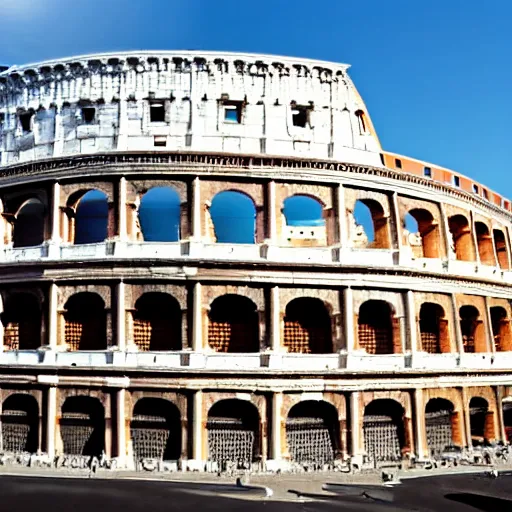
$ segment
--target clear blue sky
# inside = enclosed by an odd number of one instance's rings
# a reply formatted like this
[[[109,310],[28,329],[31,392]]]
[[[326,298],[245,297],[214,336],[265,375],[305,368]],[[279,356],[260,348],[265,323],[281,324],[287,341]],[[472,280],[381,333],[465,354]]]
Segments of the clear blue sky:
[[[366,102],[384,148],[449,167],[483,182],[492,188],[512,197],[512,183],[508,178],[511,148],[509,121],[512,116],[512,29],[512,2],[508,0],[432,0],[428,2],[413,0],[261,0],[250,2],[239,0],[0,0],[0,64],[21,64],[45,59],[100,51],[142,49],[180,49],[246,51],[316,58],[352,64],[350,73]]]

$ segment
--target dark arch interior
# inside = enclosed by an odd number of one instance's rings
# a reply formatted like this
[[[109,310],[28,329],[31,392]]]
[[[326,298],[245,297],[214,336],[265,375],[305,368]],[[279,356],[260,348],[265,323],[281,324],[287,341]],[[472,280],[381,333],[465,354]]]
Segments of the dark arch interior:
[[[479,322],[479,310],[475,307],[470,305],[466,305],[459,308],[460,322],[464,348],[465,352],[471,353],[475,352],[476,332]]]
[[[1,420],[2,450],[6,452],[24,452],[35,453],[38,448],[39,408],[37,401],[31,394],[12,394],[3,402]]]
[[[449,218],[449,229],[452,236],[457,259],[464,261],[471,261],[474,259],[473,254],[473,250],[471,232],[468,221],[463,215],[455,215]]]
[[[285,199],[283,205],[283,212],[286,220],[286,224],[290,226],[309,226],[313,227],[320,226],[325,226],[325,221],[323,217],[323,205],[315,198],[305,195],[295,195]]]
[[[17,293],[8,297],[6,301],[4,311],[0,316],[4,329],[4,342],[5,350],[35,350],[41,346],[41,311],[38,299],[33,295],[29,293]]]
[[[31,199],[23,204],[16,215],[13,232],[13,248],[38,246],[43,243],[45,236],[45,207],[38,199]]]
[[[393,338],[391,312],[391,308],[387,302],[378,300],[369,300],[362,304],[359,310],[358,323],[358,334],[359,346],[364,349],[370,354],[393,354]]]
[[[289,352],[301,353],[332,353],[331,319],[328,311],[324,304],[320,299],[304,297],[292,300],[286,307],[286,313],[284,321],[284,344],[288,349]]]
[[[224,191],[219,193],[213,198],[210,210],[211,219],[214,225],[216,240],[219,243],[240,243],[251,244],[255,243],[256,223],[256,209],[253,200],[245,194],[237,191]]]
[[[420,332],[421,336],[422,350],[429,353],[439,353],[443,352],[441,345],[442,341],[446,342],[447,340],[440,339],[447,336],[447,322],[443,322],[445,314],[443,309],[440,305],[432,303],[425,303],[421,305],[420,312]]]
[[[259,320],[256,306],[250,299],[237,295],[229,294],[216,298],[211,305],[209,316],[208,341],[210,346],[219,352],[259,352]]]
[[[180,306],[177,300],[169,294],[158,292],[151,292],[143,295],[136,302],[133,316],[134,322],[134,340],[139,349],[145,351],[181,350],[182,346],[182,327],[181,318],[182,314]]]
[[[484,398],[478,397],[473,397],[470,401],[469,405],[470,411],[470,422],[472,442],[473,446],[485,443],[489,437],[489,425],[488,421],[489,415],[489,404]],[[492,422],[492,415],[490,419]]]
[[[107,237],[108,229],[108,213],[109,209],[107,195],[99,190],[90,190],[83,195],[79,202],[76,210],[75,227],[74,244],[80,244],[99,243],[104,241]]]
[[[495,264],[493,240],[490,234],[489,228],[485,223],[481,222],[475,222],[475,230],[477,238],[478,248],[481,263],[489,265],[493,265]]]
[[[172,403],[167,400],[152,397],[140,399],[135,405],[133,413],[133,418],[130,425],[131,435],[135,458],[139,460],[143,459],[176,460],[180,458],[182,450],[181,441],[181,417],[179,409]]]
[[[228,461],[236,463],[240,467],[248,467],[259,455],[259,443],[260,435],[259,428],[260,420],[258,411],[254,405],[248,401],[236,399],[226,399],[215,403],[209,410],[207,424],[209,455],[210,459],[222,464]]]
[[[505,236],[503,231],[498,229],[494,229],[493,232],[494,243],[498,260],[499,266],[503,269],[509,269],[509,261],[506,241]]]
[[[148,191],[142,198],[139,210],[139,218],[144,241],[155,242],[175,242],[180,240],[180,224],[181,210],[180,197],[176,190],[170,187],[155,187]]]
[[[98,350],[105,350],[107,346],[106,325],[106,316],[105,305],[102,299],[98,294],[89,292],[82,292],[72,296],[66,303],[64,316],[65,322],[65,340],[70,350],[83,350],[87,351]]]
[[[105,449],[105,415],[103,406],[98,399],[87,396],[74,396],[66,399],[62,407],[62,416],[60,420],[60,427],[64,453],[70,455],[96,456],[99,457]]]
[[[510,321],[508,317],[507,312],[502,306],[494,306],[490,308],[491,324],[492,327],[494,344],[497,351],[510,350],[510,338],[511,336]]]
[[[406,216],[406,227],[410,233],[419,233],[422,241],[421,253],[418,257],[431,258],[438,258],[440,255],[440,250],[439,246],[440,242],[437,227],[434,223],[434,219],[432,215],[428,210],[422,209],[411,209]],[[407,227],[407,219],[414,219],[414,226],[412,224]],[[416,231],[411,231],[414,227]]]
[[[425,417],[427,442],[431,455],[440,455],[446,448],[454,445],[453,435],[454,437],[454,422],[456,419],[454,416],[454,405],[448,400],[440,398],[433,398],[428,401],[425,408]]]

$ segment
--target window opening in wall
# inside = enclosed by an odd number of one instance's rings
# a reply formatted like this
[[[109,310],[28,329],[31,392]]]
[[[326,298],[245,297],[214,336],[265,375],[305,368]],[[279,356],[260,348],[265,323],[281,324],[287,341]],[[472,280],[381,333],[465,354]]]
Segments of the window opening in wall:
[[[494,229],[493,232],[494,244],[500,268],[504,270],[509,270],[509,262],[506,239],[503,231],[498,229]]]
[[[468,353],[481,352],[485,352],[485,339],[485,335],[483,332],[483,322],[479,318],[479,312],[477,308],[473,306],[466,305],[461,307],[459,311],[461,332],[462,336],[464,352]]]
[[[434,354],[441,353],[450,352],[448,324],[444,317],[445,316],[443,308],[437,304],[431,303],[423,303],[420,309],[420,320],[421,350],[425,352]]]
[[[424,176],[429,178],[432,177],[432,171],[430,167],[424,167]]]
[[[309,115],[310,109],[309,107],[292,103],[291,107],[292,109],[292,115],[293,125],[299,127],[306,127],[309,123]]]
[[[326,222],[324,218],[324,206],[315,198],[304,195],[294,195],[284,200],[282,213],[283,212],[285,219],[287,228],[286,233],[286,238],[288,242],[293,242],[294,245],[308,246],[323,245],[327,244],[326,235]],[[301,228],[310,228],[308,229],[299,229]]]
[[[454,175],[453,178],[453,184],[457,187],[461,186],[460,185],[460,180],[459,176]]]
[[[38,246],[42,244],[44,240],[45,230],[45,207],[38,199],[34,198],[26,201],[19,209],[15,217],[13,228],[13,247],[17,248],[22,247],[27,247]]]
[[[489,411],[489,406],[488,401],[480,397],[473,397],[470,402],[469,406],[470,412],[470,426],[471,444],[474,446],[482,445],[486,442],[494,440],[494,415],[492,411]]]
[[[167,137],[163,136],[155,136],[154,139],[154,147],[166,147],[167,143]]]
[[[107,238],[108,226],[108,214],[109,210],[108,201],[106,194],[98,190],[91,190],[84,194],[78,204],[76,210],[75,223],[74,244],[101,243]]]
[[[473,187],[473,193],[478,194],[479,194],[479,189],[478,185],[474,184],[473,183],[472,189]]]
[[[32,132],[32,123],[33,113],[31,112],[24,112],[19,115],[19,119],[22,129],[23,133],[28,133]]]
[[[388,222],[383,209],[379,202],[369,199],[356,200],[352,217],[354,223],[350,226],[351,230],[351,238],[355,248],[373,248],[384,249],[389,248]]]
[[[402,169],[402,161],[399,159],[395,159],[395,167],[398,169]]]
[[[81,112],[82,122],[85,124],[90,124],[94,123],[96,115],[96,109],[93,107],[82,107]]]
[[[224,102],[223,107],[224,105],[224,121],[229,123],[233,123],[240,124],[242,119],[242,102]]]
[[[359,347],[364,350],[369,354],[394,354],[393,331],[392,316],[391,309],[388,303],[378,300],[368,300],[360,306],[358,318],[358,339]]]
[[[412,248],[414,258],[438,258],[440,254],[439,241],[439,233],[438,226],[434,221],[432,214],[428,210],[422,209],[412,209],[406,215],[404,219],[407,239],[403,241]],[[414,223],[410,220],[414,218]],[[414,229],[417,231],[412,231]]]
[[[482,192],[484,199],[488,200],[488,191],[486,189],[482,189]]]
[[[363,135],[367,133],[367,129],[365,115],[363,111],[362,110],[359,110],[355,111],[355,113],[356,118],[357,116],[360,135]]]
[[[500,306],[490,307],[490,312],[494,343],[496,351],[509,351],[512,349],[511,342],[512,342],[510,320],[508,317],[507,312],[503,307]]]
[[[253,200],[245,194],[237,191],[224,191],[219,193],[213,198],[210,210],[215,235],[217,243],[240,243],[251,244],[255,243],[256,227],[256,209]]]
[[[159,122],[165,122],[165,106],[163,102],[151,102],[150,105],[150,122],[154,123]]]
[[[41,345],[41,313],[39,301],[34,295],[27,293],[16,293],[8,297],[4,304],[4,310],[0,316],[4,329],[3,342],[4,346],[4,350],[37,350]]]
[[[476,222],[475,226],[480,262],[485,265],[495,266],[494,248],[493,241],[488,228],[487,225],[482,222]]]
[[[463,261],[474,261],[474,256],[472,236],[467,218],[462,215],[458,214],[449,218],[449,228],[452,241],[452,249],[456,255],[456,259]]]
[[[149,242],[177,242],[180,238],[180,230],[181,208],[180,198],[178,192],[174,189],[170,187],[155,187],[146,192],[142,197],[138,213],[140,225],[144,241]]]

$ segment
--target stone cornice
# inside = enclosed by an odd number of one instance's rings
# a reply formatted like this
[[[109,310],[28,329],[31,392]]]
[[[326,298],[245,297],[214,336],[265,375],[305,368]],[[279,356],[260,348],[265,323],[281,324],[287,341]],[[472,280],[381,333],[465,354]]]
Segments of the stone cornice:
[[[477,196],[437,181],[412,174],[383,167],[366,166],[327,160],[261,155],[245,155],[192,152],[111,152],[98,154],[54,158],[21,164],[0,167],[0,186],[4,186],[26,182],[31,178],[42,179],[53,179],[72,178],[76,170],[87,171],[81,175],[115,169],[128,172],[136,165],[138,173],[167,170],[198,174],[204,173],[209,175],[216,171],[220,174],[237,170],[244,171],[240,176],[246,178],[257,172],[270,179],[298,178],[316,180],[326,179],[330,180],[348,174],[387,179],[420,187],[461,201],[498,215],[505,216],[508,221],[512,221],[512,213]]]

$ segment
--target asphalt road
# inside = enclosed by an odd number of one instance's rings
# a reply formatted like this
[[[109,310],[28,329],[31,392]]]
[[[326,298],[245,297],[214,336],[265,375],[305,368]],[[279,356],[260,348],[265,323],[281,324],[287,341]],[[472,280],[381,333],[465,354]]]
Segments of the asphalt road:
[[[136,480],[93,479],[11,476],[0,476],[0,511],[33,512],[98,512],[104,510],[111,512],[159,512],[218,511],[225,512],[242,510],[248,512],[263,510],[267,512],[283,512],[294,511],[309,512],[337,510],[372,511],[447,511],[451,512],[500,511],[512,511],[512,476],[501,476],[496,479],[475,475],[449,475],[404,481],[401,485],[391,488],[378,488],[370,486],[355,492],[346,488],[341,489],[344,495],[323,493],[302,495],[289,493],[286,501],[260,497],[254,493],[238,490],[233,486],[224,487],[220,484],[213,484]]]

